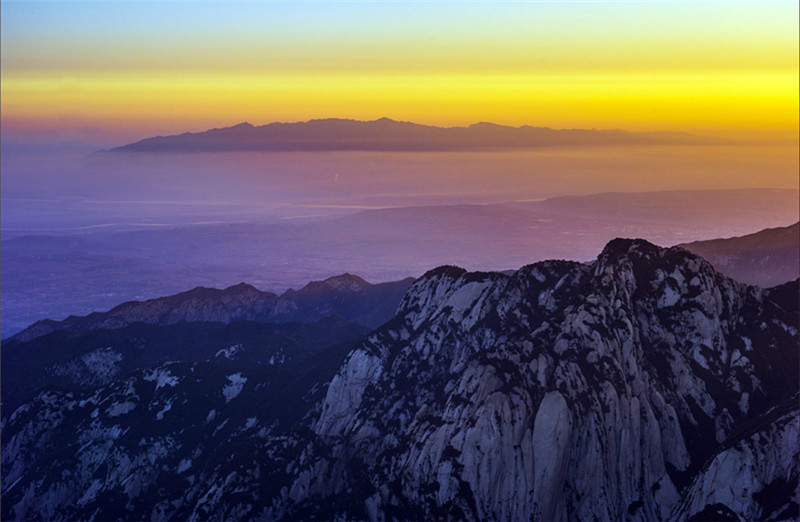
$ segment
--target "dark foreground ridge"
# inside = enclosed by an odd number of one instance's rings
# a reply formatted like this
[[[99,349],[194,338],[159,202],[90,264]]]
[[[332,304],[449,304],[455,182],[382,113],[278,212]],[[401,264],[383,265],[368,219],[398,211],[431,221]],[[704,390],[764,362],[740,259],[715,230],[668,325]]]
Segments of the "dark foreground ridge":
[[[361,150],[386,151],[440,151],[506,149],[552,146],[688,144],[710,143],[715,140],[683,133],[630,132],[619,130],[595,130],[573,129],[557,130],[544,127],[513,127],[481,122],[467,127],[437,127],[382,118],[374,121],[361,121],[345,119],[321,119],[292,123],[276,123],[260,126],[243,123],[230,127],[213,129],[202,132],[149,138],[111,150],[111,152],[175,152],[270,151]]]
[[[346,341],[359,332],[341,321],[315,325],[314,340],[328,327],[344,344],[305,341],[277,326],[248,345],[245,327],[211,330],[205,343],[186,335],[186,355],[170,353],[166,361],[125,366],[136,347],[123,347],[122,341],[136,339],[144,353],[177,337],[163,328],[209,328],[189,324],[170,326],[131,325],[122,330],[77,334],[58,332],[15,347],[20,365],[35,344],[62,334],[72,342],[61,360],[47,359],[39,373],[70,378],[31,393],[19,406],[2,410],[2,519],[207,519],[540,520],[781,520],[797,518],[800,415],[798,407],[798,280],[766,290],[737,283],[697,256],[681,248],[661,248],[641,240],[613,240],[592,264],[546,260],[510,273],[470,273],[451,266],[430,271],[408,288],[393,318],[358,341]],[[3,372],[10,360],[3,345]]]

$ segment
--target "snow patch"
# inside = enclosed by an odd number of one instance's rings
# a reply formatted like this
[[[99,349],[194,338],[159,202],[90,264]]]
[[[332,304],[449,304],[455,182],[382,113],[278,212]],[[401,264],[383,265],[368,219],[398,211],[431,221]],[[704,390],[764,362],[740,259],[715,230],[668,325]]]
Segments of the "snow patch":
[[[130,401],[119,403],[114,403],[106,412],[109,417],[114,417],[126,414],[135,409],[137,403]]]
[[[247,378],[242,376],[240,371],[227,377],[229,383],[222,388],[222,393],[226,400],[226,403],[229,402],[237,396],[243,388],[244,384],[247,380]]]
[[[269,365],[284,364],[286,360],[286,356],[282,347],[275,354],[270,356],[268,362]]]
[[[177,470],[178,473],[182,473],[190,468],[192,463],[192,460],[188,458],[185,458],[180,461],[178,465]]]
[[[90,352],[65,364],[52,367],[48,370],[55,376],[65,377],[77,383],[93,386],[109,384],[121,371],[120,366],[123,356],[111,347],[103,347]]]
[[[223,348],[219,350],[215,353],[215,357],[223,357],[232,360],[237,359],[239,355],[243,348],[241,344],[236,344]]]
[[[148,371],[144,376],[144,380],[150,382],[156,381],[156,386],[155,391],[165,386],[174,387],[179,383],[178,377],[172,375],[167,369],[159,368]]]
[[[157,411],[156,418],[158,420],[162,420],[164,416],[164,414],[170,410],[171,410],[173,402],[173,399],[170,399],[158,413]]]

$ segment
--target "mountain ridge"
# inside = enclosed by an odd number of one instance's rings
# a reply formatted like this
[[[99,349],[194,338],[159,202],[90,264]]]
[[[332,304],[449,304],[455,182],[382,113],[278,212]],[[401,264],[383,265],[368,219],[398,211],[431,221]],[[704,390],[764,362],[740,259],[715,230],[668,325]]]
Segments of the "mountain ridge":
[[[713,264],[719,270],[739,281],[764,287],[773,286],[800,277],[800,222],[788,226],[769,228],[747,235],[685,243],[678,245],[701,256]]]
[[[200,286],[178,294],[141,301],[127,301],[105,312],[94,312],[85,316],[70,316],[60,321],[48,319],[38,321],[7,339],[25,342],[58,330],[85,331],[100,328],[120,328],[136,322],[165,325],[183,322],[210,321],[229,323],[235,320],[247,320],[269,323],[297,321],[303,322],[316,321],[328,315],[336,315],[370,327],[377,327],[393,315],[397,303],[414,278],[408,278],[398,281],[372,284],[357,276],[347,273],[320,281],[313,281],[298,290],[289,289],[281,295],[260,290],[244,282],[223,289],[209,288]]]
[[[194,364],[172,361],[125,376],[105,386],[78,391],[45,388],[13,412],[3,412],[3,518],[87,518],[91,513],[102,519],[319,519],[676,520],[729,516],[745,520],[796,518],[800,416],[798,405],[798,280],[768,290],[738,283],[695,254],[678,247],[662,248],[641,239],[614,239],[591,263],[551,260],[527,265],[512,273],[470,272],[452,265],[431,269],[408,288],[393,318],[361,339],[351,350],[326,354],[325,371],[283,392],[303,396],[306,406],[274,417],[272,370],[235,361],[234,347],[206,348],[215,357]],[[103,357],[115,356],[115,347],[106,347]]]
[[[590,145],[594,146],[678,144],[701,144],[716,143],[720,140],[678,132],[636,132],[620,130],[572,129],[554,129],[527,125],[515,127],[486,122],[475,123],[466,127],[441,127],[385,118],[369,121],[338,118],[308,120],[304,122],[275,122],[260,126],[244,122],[232,126],[166,136],[156,136],[112,149],[106,152],[173,152],[268,151],[361,150],[386,151],[439,151],[509,149],[547,146]]]
[[[682,248],[659,248],[643,240],[613,239],[591,265],[562,261],[545,261],[524,267],[511,276],[468,273],[452,268],[432,270],[413,285],[397,312],[400,318],[373,334],[352,353],[330,385],[314,430],[334,453],[330,460],[308,458],[308,465],[327,470],[330,489],[298,479],[308,499],[300,516],[329,516],[339,511],[319,511],[320,498],[352,488],[353,472],[365,465],[373,486],[361,493],[367,512],[397,517],[397,505],[416,510],[413,518],[584,520],[593,518],[647,520],[688,518],[719,502],[744,520],[768,515],[755,494],[783,476],[797,484],[798,468],[782,452],[797,454],[797,406],[770,425],[757,427],[755,436],[726,448],[725,442],[741,419],[757,417],[777,402],[797,397],[797,281],[767,291],[742,285],[714,270],[706,261]],[[731,495],[723,495],[733,478],[726,461],[753,469],[737,481]],[[352,468],[331,465],[339,459],[353,462]],[[757,455],[771,463],[759,469]],[[379,485],[403,483],[384,492]],[[756,317],[773,317],[757,327]],[[797,510],[796,502],[780,509]]]

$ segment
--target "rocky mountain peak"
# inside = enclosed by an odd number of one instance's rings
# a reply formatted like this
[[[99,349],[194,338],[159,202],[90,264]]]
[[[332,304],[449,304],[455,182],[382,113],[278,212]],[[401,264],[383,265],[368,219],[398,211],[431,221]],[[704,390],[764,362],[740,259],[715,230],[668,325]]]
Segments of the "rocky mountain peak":
[[[652,256],[657,256],[663,249],[643,239],[619,238],[615,238],[608,242],[598,257],[599,259],[608,260],[610,263],[623,258],[648,258]]]
[[[149,370],[135,387],[112,386],[72,398],[51,390],[4,421],[4,447],[16,450],[3,493],[16,513],[37,513],[44,519],[63,512],[77,519],[109,506],[93,499],[128,499],[129,512],[103,511],[107,518],[141,518],[150,497],[162,499],[158,518],[183,519],[229,518],[305,519],[680,520],[725,516],[745,520],[798,518],[797,485],[800,478],[800,412],[798,408],[798,281],[768,290],[743,285],[716,272],[706,261],[679,248],[665,249],[640,240],[617,239],[608,244],[593,265],[558,260],[534,263],[510,274],[471,272],[450,265],[431,270],[407,289],[395,316],[336,358],[328,380],[308,385],[315,393],[302,420],[280,427],[260,412],[265,382],[252,367],[218,372],[215,409],[204,408],[155,441],[142,443],[135,433],[124,451],[110,441],[135,425],[126,417],[134,397],[164,396],[151,402],[156,419],[198,404],[197,397],[177,387],[195,380],[190,371],[172,363],[161,379]],[[39,452],[41,436],[67,417],[90,427],[74,451],[59,452],[59,468],[46,476],[61,477],[63,469],[79,469],[81,484],[71,496],[49,483],[21,477],[27,463],[50,463]],[[226,435],[223,456],[198,465],[197,445],[181,431],[217,434],[205,426],[237,407],[242,416]],[[96,469],[103,470],[107,453],[120,462],[167,462],[156,472],[137,475],[136,488],[125,486],[128,475],[94,480]],[[235,361],[239,348],[229,345],[212,360]],[[130,397],[108,398],[130,387]],[[114,352],[97,353],[112,362]],[[138,457],[144,445],[152,456]]]
[[[298,296],[306,296],[313,297],[333,292],[339,294],[351,294],[358,293],[372,286],[370,283],[358,276],[347,273],[330,277],[320,281],[311,281],[299,290],[288,290],[284,295],[289,297]]]
[[[260,293],[262,292],[250,284],[243,282],[231,286],[224,289],[223,291],[230,294],[249,293]]]
[[[797,318],[779,317],[769,310],[786,296],[741,285],[717,273],[707,262],[682,249],[664,249],[642,240],[619,239],[609,243],[593,266],[553,260],[523,267],[513,275],[470,273],[454,267],[441,267],[426,274],[409,289],[398,310],[398,317],[367,338],[349,357],[329,387],[315,431],[339,460],[367,467],[376,490],[364,489],[364,501],[388,518],[396,505],[414,505],[417,518],[476,518],[565,520],[593,518],[648,520],[669,518],[693,482],[706,489],[692,492],[691,516],[713,502],[709,492],[730,476],[701,477],[704,464],[715,457],[738,426],[758,417],[797,388]],[[797,478],[797,466],[780,466],[753,472],[732,509],[745,519],[756,517],[763,507],[754,493],[786,473]],[[747,450],[773,463],[782,452],[798,453],[781,442],[779,449],[759,445],[757,438]],[[797,417],[779,432],[784,441],[791,439]],[[378,486],[396,481],[405,485],[386,494]],[[345,471],[332,481],[343,487],[351,478]]]
[[[341,275],[328,278],[323,281],[328,287],[338,290],[346,290],[355,291],[371,285],[367,281],[360,277],[349,273],[345,273]]]
[[[704,270],[714,270],[705,260],[680,247],[665,248],[659,247],[645,240],[617,238],[609,242],[599,255],[595,263],[595,273],[600,274],[609,269],[616,271],[624,267],[629,268],[638,274],[643,275],[651,272],[658,268],[662,269],[665,263],[672,267],[684,265],[691,270],[700,270],[701,265],[705,266]]]

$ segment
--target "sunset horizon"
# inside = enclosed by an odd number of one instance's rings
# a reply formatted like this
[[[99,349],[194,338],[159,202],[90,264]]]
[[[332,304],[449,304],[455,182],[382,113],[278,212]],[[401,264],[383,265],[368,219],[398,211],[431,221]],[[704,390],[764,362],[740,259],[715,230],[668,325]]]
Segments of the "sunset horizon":
[[[468,4],[338,3],[239,3],[226,8],[214,2],[157,4],[28,2],[10,0],[2,5],[2,121],[6,131],[47,132],[94,128],[113,134],[134,129],[144,136],[225,126],[242,121],[301,121],[330,117],[372,120],[382,117],[441,126],[465,125],[479,121],[558,128],[619,128],[632,131],[682,131],[723,135],[796,133],[798,128],[798,59],[797,4],[792,2],[681,3],[639,2],[562,5],[552,2]]]
[[[262,0],[1,0],[0,5],[0,513],[2,520],[284,521],[301,520],[564,522],[596,520],[643,522],[799,520],[800,506],[800,6],[796,0],[356,0],[284,1]]]

